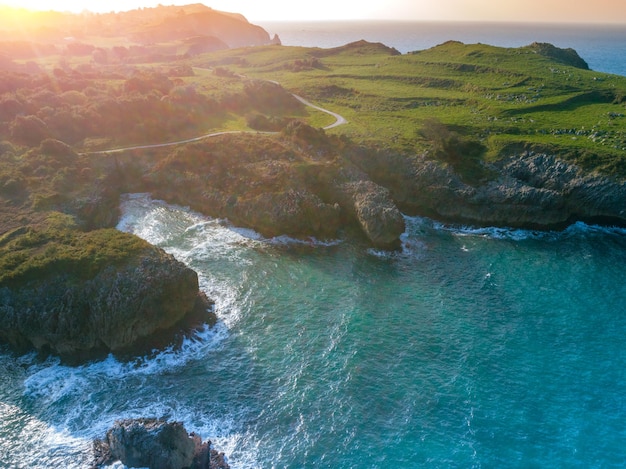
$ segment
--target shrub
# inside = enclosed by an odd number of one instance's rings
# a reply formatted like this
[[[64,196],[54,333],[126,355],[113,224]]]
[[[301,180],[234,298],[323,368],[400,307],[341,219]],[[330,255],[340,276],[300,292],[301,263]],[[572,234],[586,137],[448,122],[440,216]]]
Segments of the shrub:
[[[37,146],[44,140],[50,136],[50,132],[47,125],[40,119],[32,115],[27,116],[17,116],[13,121],[10,128],[11,137],[15,142],[29,146]]]

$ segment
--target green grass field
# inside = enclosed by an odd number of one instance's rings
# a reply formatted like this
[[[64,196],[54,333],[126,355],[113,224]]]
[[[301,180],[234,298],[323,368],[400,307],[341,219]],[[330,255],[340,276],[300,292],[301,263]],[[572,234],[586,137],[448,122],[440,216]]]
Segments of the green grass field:
[[[287,89],[346,117],[350,124],[331,131],[349,136],[358,143],[386,146],[404,152],[424,151],[431,143],[420,136],[424,121],[435,119],[461,135],[479,140],[486,148],[485,157],[493,159],[506,155],[512,147],[547,149],[574,160],[587,168],[626,177],[623,169],[626,165],[626,77],[605,74],[576,67],[577,56],[539,44],[520,48],[500,48],[481,44],[467,45],[456,42],[448,42],[431,49],[406,55],[398,55],[388,48],[378,44],[358,43],[334,49],[271,46],[223,51],[195,59],[205,66],[222,67],[247,77],[278,81]],[[320,126],[324,123],[313,118],[311,124]]]

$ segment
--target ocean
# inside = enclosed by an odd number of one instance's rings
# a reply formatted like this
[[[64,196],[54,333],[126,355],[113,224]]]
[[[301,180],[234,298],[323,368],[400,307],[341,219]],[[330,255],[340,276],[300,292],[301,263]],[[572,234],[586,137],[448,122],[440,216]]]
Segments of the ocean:
[[[215,301],[218,324],[187,339],[180,349],[169,349],[125,363],[112,357],[72,368],[53,358],[41,361],[33,354],[18,356],[0,347],[0,468],[88,468],[92,438],[101,437],[117,418],[162,417],[179,421],[226,453],[232,468],[373,468],[626,467],[626,273],[626,229],[575,224],[560,232],[450,226],[426,218],[406,217],[407,229],[399,252],[378,251],[352,238],[298,241],[285,237],[266,239],[256,233],[138,194],[125,197],[118,229],[133,233],[165,249],[199,272],[201,287]],[[605,41],[580,53],[594,69],[622,73],[623,29],[618,40]],[[397,38],[385,42],[402,50],[416,50],[442,41],[443,32],[411,42],[399,27]],[[447,37],[471,42],[502,43],[507,27],[491,38]],[[345,30],[334,40],[329,29],[326,46],[349,37]],[[287,31],[268,29],[295,43]],[[369,40],[383,39],[364,30],[359,33]],[[516,39],[525,43],[548,38]],[[594,41],[579,36],[577,44]]]
[[[626,62],[623,58],[623,54],[626,49],[626,24],[599,25],[595,24],[507,23],[441,22],[354,21],[320,22],[263,22],[259,23],[272,35],[277,33],[284,45],[328,48],[335,47],[363,39],[372,42],[381,42],[403,53],[427,49],[450,40],[456,40],[468,44],[481,43],[504,47],[519,47],[528,45],[534,42],[548,42],[558,47],[575,49],[593,70],[615,74],[626,75]]]

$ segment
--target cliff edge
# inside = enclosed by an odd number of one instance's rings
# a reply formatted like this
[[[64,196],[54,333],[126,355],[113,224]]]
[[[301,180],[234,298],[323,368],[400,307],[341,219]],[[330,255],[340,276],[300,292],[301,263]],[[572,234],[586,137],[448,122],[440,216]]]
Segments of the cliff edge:
[[[199,292],[197,274],[163,251],[135,237],[112,229],[98,230],[87,233],[22,228],[9,233],[0,239],[0,260],[5,268],[0,279],[0,340],[18,350],[35,349],[42,352],[58,354],[69,362],[79,362],[111,353],[144,353],[168,343],[182,330],[214,321],[208,300]]]

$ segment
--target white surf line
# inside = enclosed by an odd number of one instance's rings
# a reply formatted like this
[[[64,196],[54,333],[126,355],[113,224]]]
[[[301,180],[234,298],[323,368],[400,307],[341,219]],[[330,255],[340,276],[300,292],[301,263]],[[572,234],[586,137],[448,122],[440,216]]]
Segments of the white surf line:
[[[248,131],[244,130],[234,130],[232,131],[223,131],[206,134],[201,136],[188,139],[165,143],[141,145],[107,150],[98,150],[79,153],[80,155],[103,154],[110,154],[119,153],[127,151],[161,148],[195,142],[222,135],[233,134],[276,134],[280,132],[257,131],[253,130]],[[341,115],[313,104],[304,98],[292,93],[292,96],[305,105],[330,115],[337,120],[328,126],[322,127],[325,131],[348,123],[348,121]],[[276,84],[280,86],[278,82],[270,80],[266,80]]]

